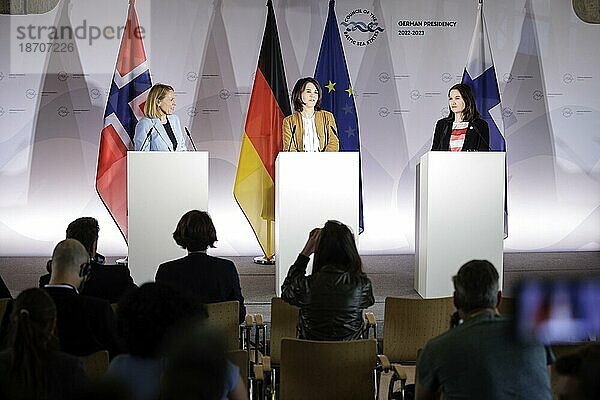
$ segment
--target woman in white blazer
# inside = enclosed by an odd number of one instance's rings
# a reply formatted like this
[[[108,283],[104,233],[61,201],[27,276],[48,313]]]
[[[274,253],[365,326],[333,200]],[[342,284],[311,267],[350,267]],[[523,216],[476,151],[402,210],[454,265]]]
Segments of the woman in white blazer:
[[[187,151],[187,150],[179,119],[176,115],[173,114],[176,105],[174,88],[164,84],[155,84],[150,90],[144,108],[144,112],[145,116],[136,124],[134,140],[135,150],[140,151]]]

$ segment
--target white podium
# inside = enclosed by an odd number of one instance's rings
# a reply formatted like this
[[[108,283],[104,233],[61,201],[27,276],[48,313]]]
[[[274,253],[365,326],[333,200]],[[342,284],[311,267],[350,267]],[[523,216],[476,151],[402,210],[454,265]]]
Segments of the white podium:
[[[356,238],[358,238],[359,194],[359,154],[355,152],[328,152],[316,153],[294,152],[280,152],[276,160],[275,207],[275,246],[276,276],[275,283],[277,296],[281,296],[281,286],[291,265],[293,264],[308,238],[309,232],[316,227],[322,227],[327,220],[337,220],[350,227]],[[307,271],[311,272],[312,260]]]
[[[417,170],[416,207],[416,266],[414,287],[423,298],[434,298],[452,296],[453,290],[451,278],[464,263],[472,259],[488,259],[496,268],[500,276],[500,288],[502,287],[503,267],[503,220],[505,176],[505,152],[429,152],[421,157]]]
[[[160,263],[185,256],[186,251],[177,246],[172,236],[179,220],[184,213],[193,209],[208,210],[208,152],[144,152],[130,151],[127,156],[128,207],[128,261],[132,276],[137,285],[153,280]]]

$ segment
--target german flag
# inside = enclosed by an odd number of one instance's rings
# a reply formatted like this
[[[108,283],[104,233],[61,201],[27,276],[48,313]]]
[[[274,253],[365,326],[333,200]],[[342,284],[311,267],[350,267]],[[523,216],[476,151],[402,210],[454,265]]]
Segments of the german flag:
[[[277,27],[272,2],[267,0],[268,14],[246,120],[234,188],[234,197],[252,227],[266,258],[271,259],[274,254],[274,235],[275,195],[274,189],[275,175],[275,159],[282,146],[282,121],[291,111]]]

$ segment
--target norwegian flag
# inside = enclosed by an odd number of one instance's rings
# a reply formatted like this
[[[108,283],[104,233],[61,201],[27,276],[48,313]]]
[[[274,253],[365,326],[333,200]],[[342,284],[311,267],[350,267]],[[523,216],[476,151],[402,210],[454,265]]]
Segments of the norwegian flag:
[[[130,0],[127,20],[118,55],[114,74],[104,116],[104,125],[100,139],[96,180],[96,190],[127,242],[127,151],[134,149],[133,142],[136,124],[143,116],[143,108],[149,91],[152,85],[141,33],[135,8],[135,0]]]

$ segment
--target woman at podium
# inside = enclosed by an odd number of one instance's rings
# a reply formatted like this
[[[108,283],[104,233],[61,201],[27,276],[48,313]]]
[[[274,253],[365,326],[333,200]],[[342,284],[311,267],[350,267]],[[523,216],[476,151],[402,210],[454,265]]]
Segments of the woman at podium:
[[[155,84],[150,90],[144,108],[144,117],[138,121],[135,130],[134,143],[136,151],[187,151],[187,149],[181,128],[179,118],[173,114],[176,105],[175,94],[173,87],[163,84]]]
[[[448,102],[450,111],[448,116],[437,121],[434,134],[431,151],[489,151],[489,130],[487,122],[480,118],[471,89],[468,85],[460,83],[451,87],[448,94]]]
[[[291,99],[295,112],[283,120],[283,151],[300,152],[336,152],[340,149],[337,134],[337,127],[333,114],[320,108],[322,93],[319,83],[311,77],[298,79],[293,89]]]

